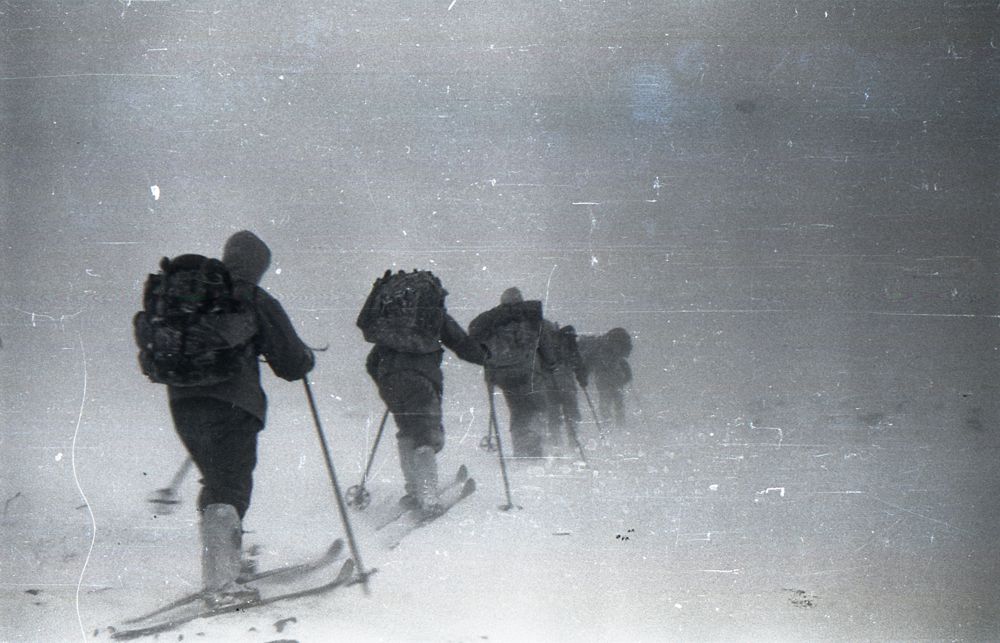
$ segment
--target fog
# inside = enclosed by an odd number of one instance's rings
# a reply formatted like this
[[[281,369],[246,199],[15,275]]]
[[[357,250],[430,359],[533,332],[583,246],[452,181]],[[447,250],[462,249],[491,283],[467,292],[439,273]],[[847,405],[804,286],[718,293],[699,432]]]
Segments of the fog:
[[[171,427],[164,391],[140,376],[130,327],[144,281],[161,257],[191,252],[217,256],[230,233],[250,228],[271,246],[274,261],[262,284],[283,303],[306,342],[328,347],[312,375],[338,462],[350,481],[360,474],[382,407],[362,367],[367,346],[353,322],[371,284],[386,268],[430,268],[445,282],[448,310],[464,326],[512,284],[545,305],[546,317],[592,334],[623,325],[634,337],[630,425],[601,442],[594,423],[582,427],[591,458],[615,502],[585,474],[520,468],[512,476],[530,521],[552,518],[563,500],[585,541],[573,550],[580,575],[638,515],[650,535],[641,551],[658,564],[635,562],[570,593],[584,612],[611,587],[643,587],[648,597],[608,608],[606,631],[587,623],[555,629],[552,611],[512,615],[507,629],[491,630],[489,594],[470,577],[459,582],[475,604],[417,627],[415,638],[684,638],[991,638],[996,632],[997,535],[998,231],[1000,84],[996,4],[987,2],[771,3],[443,2],[430,5],[126,0],[113,3],[7,2],[0,9],[0,112],[3,248],[0,258],[0,500],[5,501],[0,566],[4,640],[71,639],[135,611],[125,589],[153,604],[176,593],[155,584],[160,573],[195,579],[193,485],[175,524],[149,526],[145,495],[168,480],[184,455]],[[337,529],[322,469],[295,474],[318,456],[301,390],[267,376],[271,408],[250,520],[262,540],[310,552],[327,537],[282,535],[280,527],[308,509]],[[450,358],[445,364],[446,464],[470,463],[481,484],[471,516],[491,516],[500,500],[493,457],[475,450],[488,410],[479,370]],[[722,603],[740,606],[720,625],[709,603],[678,621],[647,600],[663,588],[698,597],[699,582],[677,571],[677,561],[714,563],[711,549],[685,550],[686,533],[743,533],[722,547],[728,568],[745,570]],[[801,559],[837,576],[818,603],[826,618],[782,617],[762,595],[781,591],[798,563],[787,547],[767,551],[768,539],[801,545]],[[407,638],[393,617],[415,608],[410,594],[383,593],[384,627],[364,628],[346,607],[322,626],[366,637]],[[456,530],[457,518],[408,555],[392,558],[369,543],[371,562],[413,592],[421,576],[406,566]],[[770,486],[788,488],[792,502],[768,517],[748,514]],[[558,576],[558,555],[543,544],[520,557],[545,576]],[[489,530],[462,535],[485,575],[504,565],[484,557]],[[690,500],[730,476],[738,489],[719,508]],[[489,591],[513,599],[525,581],[514,566]],[[804,505],[792,493],[795,479],[808,494],[859,492],[869,503],[845,494]],[[522,599],[538,607],[564,587],[528,585]],[[386,449],[381,493],[396,494],[398,467]],[[872,595],[890,593],[895,607],[883,614]],[[46,602],[24,591],[45,586],[57,595]],[[288,501],[301,488],[315,489],[315,499]],[[527,533],[501,520],[504,539]],[[607,513],[628,506],[627,525]]]

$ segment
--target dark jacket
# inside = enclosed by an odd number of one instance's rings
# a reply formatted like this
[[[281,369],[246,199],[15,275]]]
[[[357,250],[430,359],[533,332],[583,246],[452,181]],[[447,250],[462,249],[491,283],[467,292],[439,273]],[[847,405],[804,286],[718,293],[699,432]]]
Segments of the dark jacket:
[[[598,336],[579,336],[578,341],[579,352],[583,362],[588,370],[594,377],[598,388],[606,389],[623,387],[632,380],[632,372],[627,358],[631,349],[631,345],[626,346],[605,335]]]
[[[511,303],[504,303],[480,314],[470,324],[469,333],[475,342],[485,347],[488,342],[504,327],[510,325],[523,324],[537,334],[537,342],[533,352],[523,362],[530,365],[525,374],[530,375],[530,370],[551,372],[558,360],[558,348],[554,344],[554,335],[551,331],[551,323],[543,318],[541,301],[531,300]],[[493,367],[490,360],[491,356],[487,355],[486,369],[489,373]]]
[[[441,368],[443,349],[423,354],[403,352],[375,344],[369,353],[366,362],[366,371],[376,382],[387,374],[403,371],[414,371],[429,379],[439,394],[443,394],[443,374]],[[483,364],[484,355],[478,344],[471,339],[460,325],[449,315],[445,312],[440,337],[441,344],[451,350],[462,360],[479,365]]]
[[[584,388],[588,385],[589,368],[585,363],[579,351],[576,332],[573,326],[560,326],[555,323],[548,323],[547,330],[552,338],[550,342],[555,348],[556,358],[556,371],[572,372],[580,386]]]
[[[167,387],[170,402],[193,398],[212,398],[231,403],[264,421],[266,417],[267,400],[260,383],[259,355],[263,355],[273,372],[285,380],[292,381],[303,378],[314,366],[313,352],[298,337],[287,315],[278,301],[256,284],[265,272],[270,260],[270,253],[265,244],[250,232],[245,231],[232,235],[227,243],[223,260],[234,279],[234,295],[249,304],[256,318],[257,332],[242,356],[242,369],[234,378],[215,385],[199,387]]]

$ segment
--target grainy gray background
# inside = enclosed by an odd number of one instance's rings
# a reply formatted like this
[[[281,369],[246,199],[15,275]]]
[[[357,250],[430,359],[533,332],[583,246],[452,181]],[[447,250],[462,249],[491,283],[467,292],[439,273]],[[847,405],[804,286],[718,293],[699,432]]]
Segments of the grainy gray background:
[[[609,629],[560,627],[522,609],[510,618],[543,638],[694,637],[993,638],[997,633],[997,538],[998,234],[999,9],[995,2],[432,2],[38,2],[0,3],[0,117],[3,247],[0,257],[0,487],[4,508],[0,574],[4,641],[71,637],[108,619],[81,588],[132,588],[153,597],[156,572],[114,570],[123,545],[107,530],[152,529],[148,546],[161,548],[165,532],[135,525],[144,493],[169,477],[180,458],[159,389],[143,383],[135,368],[130,325],[144,278],[160,256],[192,251],[215,254],[233,230],[252,228],[271,245],[276,263],[264,282],[285,304],[305,338],[332,348],[316,379],[332,421],[362,422],[381,411],[360,366],[366,349],[352,321],[372,279],[388,266],[431,268],[445,280],[451,313],[464,324],[513,284],[546,303],[549,317],[593,333],[624,325],[636,334],[634,424],[615,449],[594,445],[593,457],[612,473],[612,501],[586,485],[568,504],[585,539],[574,558],[584,606],[620,586],[665,588],[686,598],[625,599],[603,617]],[[449,458],[471,458],[457,425],[485,409],[475,370],[448,364]],[[646,562],[632,561],[601,581],[585,576],[606,545],[585,546],[637,526],[647,528]],[[831,610],[815,621],[775,616],[766,597],[802,589]],[[272,424],[308,422],[299,394],[271,384]],[[523,578],[501,576],[493,590],[543,607],[564,588],[557,583],[524,591]],[[280,523],[288,478],[260,471],[259,503]],[[263,447],[295,461],[303,447],[274,430]],[[337,446],[354,476],[368,443],[346,441]],[[683,563],[735,581],[722,587],[688,574]],[[552,577],[551,552],[541,547],[526,556]],[[716,503],[702,494],[727,479],[735,490]],[[540,503],[561,493],[557,481],[542,475]],[[45,603],[25,590],[51,585],[58,596]],[[491,611],[482,589],[477,627]],[[685,617],[663,614],[683,603]]]

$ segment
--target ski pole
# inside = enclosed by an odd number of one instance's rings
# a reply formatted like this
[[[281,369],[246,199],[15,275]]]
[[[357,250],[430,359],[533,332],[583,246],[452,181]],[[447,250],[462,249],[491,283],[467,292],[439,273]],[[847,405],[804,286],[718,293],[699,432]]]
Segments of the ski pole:
[[[370,503],[370,493],[364,488],[378,447],[386,424],[389,413],[388,406],[382,417],[372,449],[360,484],[348,488],[346,494],[347,500],[347,504],[360,510],[365,509]]]
[[[480,449],[490,452],[495,451],[496,447],[493,442],[492,422],[491,421],[488,429],[488,433],[481,438],[478,445]]]
[[[507,505],[500,505],[501,510],[508,511],[516,506],[512,500],[500,436],[496,415],[494,399],[494,386],[491,382],[488,386],[490,412],[490,422],[496,442],[501,472],[507,501]]]
[[[496,446],[493,440],[493,434],[492,417],[488,421],[488,427],[487,432],[480,440],[478,444],[479,448],[485,451],[490,452],[496,451]]]
[[[169,507],[180,503],[178,489],[193,464],[193,460],[189,456],[183,461],[167,487],[156,490],[148,500],[151,504],[164,506],[163,513],[171,513]]]
[[[586,457],[578,436],[576,429],[575,422],[567,419],[565,422],[566,428],[578,451],[584,464],[589,464]]]
[[[599,430],[600,435],[604,438],[605,433],[588,391],[586,387],[581,387],[585,395],[588,405],[590,409],[595,422]]]
[[[180,485],[193,465],[193,459],[189,456],[184,460],[172,479],[167,489],[175,491]]]
[[[365,571],[350,524],[342,495],[337,480],[333,463],[323,431],[312,391],[307,378],[303,377],[303,384],[324,456],[325,462],[331,481],[337,502],[338,508],[348,541],[352,555],[356,564],[365,595],[370,595],[370,590],[368,584],[368,577],[372,572]]]

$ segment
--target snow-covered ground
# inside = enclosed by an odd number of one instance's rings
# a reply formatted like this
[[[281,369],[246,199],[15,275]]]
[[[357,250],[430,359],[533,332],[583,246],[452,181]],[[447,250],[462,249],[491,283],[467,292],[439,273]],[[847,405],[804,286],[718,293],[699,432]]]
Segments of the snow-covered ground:
[[[363,511],[351,514],[365,566],[377,568],[368,597],[358,588],[188,625],[160,640],[320,641],[953,640],[1000,640],[1000,467],[997,460],[1000,371],[1000,220],[997,215],[998,56],[993,2],[759,3],[456,2],[409,4],[386,0],[348,7],[317,1],[12,2],[0,7],[0,226],[0,641],[107,640],[106,627],[198,586],[195,475],[187,477],[176,513],[154,516],[145,498],[168,482],[185,457],[170,422],[163,390],[139,374],[130,324],[145,276],[163,255],[218,252],[228,234],[249,227],[271,245],[275,260],[264,281],[311,345],[329,345],[311,379],[342,486],[357,483],[383,409],[362,367],[367,347],[352,323],[373,279],[388,267],[433,269],[449,291],[448,310],[465,325],[512,284],[545,303],[547,317],[592,334],[623,325],[635,338],[629,424],[602,435],[589,419],[580,428],[590,466],[569,459],[509,463],[515,511],[497,509],[506,501],[496,456],[477,449],[489,412],[480,370],[452,359],[446,363],[444,475],[465,463],[479,490],[443,519],[387,550]],[[271,404],[246,526],[264,567],[296,563],[319,553],[343,532],[302,387],[264,376]],[[369,485],[376,503],[394,499],[402,488],[393,443],[387,440]]]
[[[378,568],[368,598],[358,589],[187,625],[179,632],[212,640],[611,640],[992,639],[1000,620],[992,593],[1000,559],[997,546],[996,379],[986,379],[995,363],[974,338],[995,331],[995,319],[865,318],[863,335],[835,338],[813,325],[815,317],[766,314],[673,316],[670,325],[680,342],[638,362],[629,425],[601,439],[593,422],[582,425],[589,467],[567,460],[510,463],[511,492],[521,510],[500,511],[505,498],[496,458],[476,447],[486,428],[486,400],[471,366],[448,365],[448,445],[442,457],[442,471],[467,463],[480,489],[445,518],[388,551],[361,512],[350,512],[365,566]],[[174,515],[155,516],[143,498],[166,483],[182,459],[159,390],[127,372],[115,385],[96,346],[82,356],[93,330],[76,321],[9,328],[3,349],[14,364],[33,365],[21,373],[34,396],[6,416],[5,452],[17,454],[14,479],[5,475],[3,621],[0,639],[42,641],[102,637],[101,628],[194,588],[198,578],[194,475],[180,489],[185,502]],[[342,530],[301,387],[268,378],[273,413],[262,441],[247,544],[260,544],[262,567],[296,562],[318,553]],[[369,393],[366,412],[334,394],[349,368],[323,360],[312,379],[343,486],[356,483],[381,411]],[[391,442],[384,443],[370,485],[376,504],[399,493],[400,479]]]

